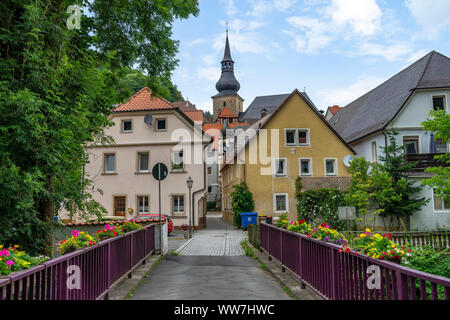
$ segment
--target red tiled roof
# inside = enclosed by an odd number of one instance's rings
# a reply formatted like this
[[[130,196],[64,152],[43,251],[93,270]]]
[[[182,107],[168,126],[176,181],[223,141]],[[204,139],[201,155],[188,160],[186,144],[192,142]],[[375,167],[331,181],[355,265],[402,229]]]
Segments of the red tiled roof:
[[[226,106],[219,115],[218,118],[237,118],[237,117],[230,108]]]
[[[223,129],[223,125],[220,123],[208,123],[203,125],[203,129],[205,132],[210,129],[215,129],[219,130],[219,131]]]
[[[329,109],[333,115],[337,113],[336,112],[340,110],[342,108],[337,105],[335,105],[330,107],[329,108]]]
[[[241,126],[250,126],[250,124],[246,122],[233,122],[235,123],[230,123],[227,125],[231,128],[233,128]]]
[[[139,91],[131,97],[125,103],[121,104],[114,109],[114,112],[138,111],[155,110],[173,109],[177,108],[173,104],[168,101],[164,99],[152,96],[152,92],[149,88],[145,87]]]
[[[184,111],[182,110],[191,120],[197,123],[203,123],[203,112],[201,110],[195,111]]]

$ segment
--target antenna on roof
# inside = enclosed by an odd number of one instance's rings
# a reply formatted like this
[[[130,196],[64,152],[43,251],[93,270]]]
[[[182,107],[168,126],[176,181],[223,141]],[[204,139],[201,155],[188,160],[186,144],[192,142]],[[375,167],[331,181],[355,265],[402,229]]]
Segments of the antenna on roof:
[[[304,91],[306,94],[306,87],[304,87]]]

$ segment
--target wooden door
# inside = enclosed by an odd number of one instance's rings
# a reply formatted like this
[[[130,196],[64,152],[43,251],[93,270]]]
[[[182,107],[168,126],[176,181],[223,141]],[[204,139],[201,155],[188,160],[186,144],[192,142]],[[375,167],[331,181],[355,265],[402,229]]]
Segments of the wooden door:
[[[125,217],[126,215],[126,197],[124,196],[117,196],[115,197],[114,198],[114,215],[117,216],[121,216]]]

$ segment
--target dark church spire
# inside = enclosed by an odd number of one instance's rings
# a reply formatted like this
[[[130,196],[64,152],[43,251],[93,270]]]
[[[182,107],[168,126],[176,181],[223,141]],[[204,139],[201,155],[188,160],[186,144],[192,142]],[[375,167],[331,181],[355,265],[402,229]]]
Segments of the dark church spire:
[[[227,27],[226,36],[226,41],[225,46],[224,57],[221,62],[222,66],[222,72],[221,76],[219,80],[216,84],[216,88],[219,92],[219,95],[229,95],[236,94],[238,90],[239,92],[240,86],[239,82],[236,79],[234,73],[234,61],[232,60],[228,36],[228,29]]]

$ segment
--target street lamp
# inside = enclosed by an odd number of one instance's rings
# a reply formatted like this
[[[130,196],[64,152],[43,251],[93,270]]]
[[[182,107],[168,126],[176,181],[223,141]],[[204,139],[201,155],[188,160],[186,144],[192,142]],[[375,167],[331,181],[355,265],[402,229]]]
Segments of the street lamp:
[[[192,216],[192,207],[191,190],[193,185],[193,181],[191,177],[189,177],[186,182],[189,190],[189,238],[192,238],[192,230],[191,232],[192,226],[191,220]]]

